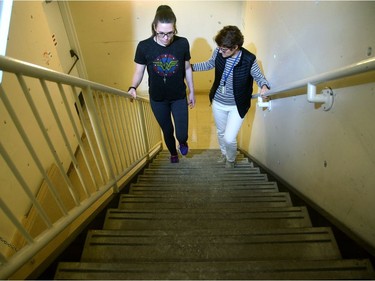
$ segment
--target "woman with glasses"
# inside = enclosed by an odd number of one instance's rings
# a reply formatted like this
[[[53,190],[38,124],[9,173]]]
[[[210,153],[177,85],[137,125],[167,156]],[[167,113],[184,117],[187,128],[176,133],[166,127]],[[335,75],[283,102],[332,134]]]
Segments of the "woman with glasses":
[[[177,36],[176,21],[175,15],[170,7],[166,5],[160,5],[157,10],[155,17],[152,23],[152,36],[149,38],[140,42],[137,47],[134,60],[136,65],[131,87],[129,87],[129,92],[135,99],[136,95],[136,90],[143,78],[145,69],[147,69],[149,80],[148,78],[150,101],[152,110],[162,130],[166,145],[171,155],[170,159],[171,163],[178,163],[179,159],[177,151],[175,135],[179,144],[178,149],[182,155],[188,154],[188,104],[192,109],[195,105],[195,101],[193,80],[190,62],[190,47],[187,38]],[[189,89],[189,94],[187,100],[186,83]]]
[[[237,135],[242,124],[244,118],[250,107],[253,88],[253,81],[255,80],[261,90],[259,94],[263,97],[270,87],[269,83],[263,75],[257,63],[255,55],[243,48],[244,38],[240,30],[235,26],[226,26],[215,36],[215,41],[218,47],[214,51],[212,56],[207,62],[195,63],[192,65],[193,71],[206,71],[215,68],[215,78],[209,96],[211,102],[221,152],[218,162],[225,163],[225,167],[232,168],[235,166],[235,162],[237,150]]]

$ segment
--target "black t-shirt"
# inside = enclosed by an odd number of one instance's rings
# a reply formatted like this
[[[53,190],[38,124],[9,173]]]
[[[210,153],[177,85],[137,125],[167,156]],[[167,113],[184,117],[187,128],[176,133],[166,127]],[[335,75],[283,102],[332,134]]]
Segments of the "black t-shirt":
[[[153,36],[140,42],[137,47],[134,61],[139,64],[146,65],[149,78],[149,93],[151,98],[156,101],[171,100],[186,98],[185,69],[185,61],[190,61],[190,51],[188,39],[174,35],[174,41],[169,45],[165,47],[160,45],[155,42]]]

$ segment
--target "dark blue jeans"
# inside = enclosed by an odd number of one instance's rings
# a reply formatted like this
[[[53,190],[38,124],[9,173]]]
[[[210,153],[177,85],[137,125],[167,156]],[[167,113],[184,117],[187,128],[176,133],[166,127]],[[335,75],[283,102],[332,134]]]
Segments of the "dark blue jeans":
[[[186,98],[178,100],[170,101],[154,101],[150,98],[151,107],[155,117],[161,127],[166,145],[171,155],[177,155],[176,142],[174,135],[174,127],[172,121],[172,115],[175,128],[177,141],[180,143],[186,143],[188,138],[188,106]]]

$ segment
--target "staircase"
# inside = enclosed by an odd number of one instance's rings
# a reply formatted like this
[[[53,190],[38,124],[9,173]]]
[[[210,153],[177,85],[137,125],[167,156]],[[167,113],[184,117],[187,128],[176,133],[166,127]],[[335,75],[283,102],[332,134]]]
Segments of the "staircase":
[[[137,178],[137,182],[131,185],[129,194],[122,195],[117,209],[108,210],[103,230],[91,230],[88,234],[80,262],[60,262],[54,279],[154,279],[196,279],[327,279],[371,279],[375,277],[370,261],[364,260],[342,259],[331,229],[326,227],[313,227],[306,207],[294,207],[288,193],[278,191],[276,182],[271,182],[240,153],[237,157],[237,166],[233,169],[227,169],[215,160],[219,155],[218,150],[193,150],[177,164],[170,164],[167,152],[161,152]]]

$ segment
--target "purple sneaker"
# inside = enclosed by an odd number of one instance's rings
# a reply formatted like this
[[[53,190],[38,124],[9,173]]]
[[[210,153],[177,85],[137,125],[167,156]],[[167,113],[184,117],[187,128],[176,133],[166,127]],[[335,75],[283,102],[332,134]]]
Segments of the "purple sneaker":
[[[188,144],[187,143],[183,143],[179,145],[179,150],[182,156],[183,154],[183,156],[187,155],[187,154],[189,150]]]
[[[171,155],[170,160],[171,163],[178,163],[179,161],[178,155]]]

